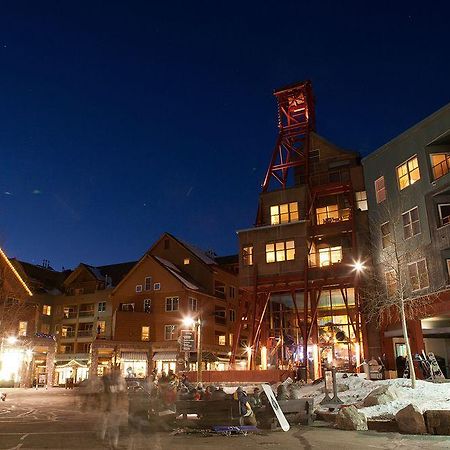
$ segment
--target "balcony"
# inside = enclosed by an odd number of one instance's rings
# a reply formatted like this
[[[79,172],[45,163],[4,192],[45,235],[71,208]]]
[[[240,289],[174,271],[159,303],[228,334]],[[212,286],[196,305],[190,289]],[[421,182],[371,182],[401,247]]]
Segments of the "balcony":
[[[75,330],[62,330],[61,335],[61,339],[67,339],[74,338],[76,333],[75,334]]]
[[[94,315],[95,314],[94,310],[80,310],[79,315],[80,319],[82,317],[90,317]]]
[[[92,337],[93,335],[93,329],[90,329],[86,330],[78,330],[77,337]]]
[[[337,205],[333,205],[330,207],[316,208],[316,225],[325,225],[330,224],[337,223],[350,220],[351,216],[351,208],[345,208],[337,209]]]
[[[352,248],[343,248],[340,246],[336,246],[334,247],[329,247],[321,249],[317,252],[311,253],[308,256],[308,268],[323,268],[325,269],[334,266],[342,264],[352,264]]]
[[[63,314],[63,319],[73,319],[77,318],[78,314],[77,311],[65,311]]]

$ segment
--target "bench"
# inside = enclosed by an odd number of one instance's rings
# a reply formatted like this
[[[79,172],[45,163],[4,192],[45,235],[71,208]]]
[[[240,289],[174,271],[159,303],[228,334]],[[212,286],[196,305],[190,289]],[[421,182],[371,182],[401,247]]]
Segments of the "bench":
[[[303,398],[299,399],[279,400],[278,403],[287,420],[291,424],[311,425],[313,421],[312,415],[314,408],[314,398]],[[256,417],[261,426],[273,429],[279,426],[278,421],[271,406],[267,405],[255,410]]]
[[[239,422],[239,405],[237,400],[231,399],[221,399],[219,400],[178,400],[176,403],[176,411],[177,415],[182,415],[183,419],[187,419],[187,414],[193,414],[197,415],[202,425],[211,425],[228,424],[232,425]]]

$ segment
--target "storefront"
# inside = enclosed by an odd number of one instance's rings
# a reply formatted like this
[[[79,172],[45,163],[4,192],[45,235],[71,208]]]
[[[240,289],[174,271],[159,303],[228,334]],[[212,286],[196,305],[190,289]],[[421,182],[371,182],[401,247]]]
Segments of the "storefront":
[[[175,372],[177,367],[177,352],[158,352],[154,354],[152,359],[155,364],[155,367],[159,375],[164,371],[167,375],[171,369],[171,371]]]
[[[76,384],[88,378],[89,373],[88,362],[87,360],[71,360],[69,361],[60,361],[56,363],[55,372],[56,370],[56,384],[60,386],[64,386],[67,381],[71,380]]]
[[[146,378],[148,375],[148,352],[122,352],[121,355],[121,364],[120,364],[122,376],[126,378]]]

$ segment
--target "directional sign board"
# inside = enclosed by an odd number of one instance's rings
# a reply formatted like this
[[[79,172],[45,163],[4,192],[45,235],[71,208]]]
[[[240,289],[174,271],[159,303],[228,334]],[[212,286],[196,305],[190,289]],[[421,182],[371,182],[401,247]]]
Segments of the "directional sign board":
[[[181,330],[181,344],[180,342],[182,352],[186,352],[195,351],[195,332],[191,330]]]

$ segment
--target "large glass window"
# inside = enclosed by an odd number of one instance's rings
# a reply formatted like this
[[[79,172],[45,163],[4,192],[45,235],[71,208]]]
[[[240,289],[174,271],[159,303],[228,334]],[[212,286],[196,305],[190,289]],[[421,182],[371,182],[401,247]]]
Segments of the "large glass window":
[[[355,192],[356,208],[362,211],[364,211],[368,210],[367,194],[366,191],[357,191],[359,192]]]
[[[415,156],[410,159],[404,163],[397,167],[397,176],[399,188],[401,190],[411,185],[420,179],[420,174],[417,156]]]
[[[295,259],[295,244],[293,240],[291,241],[284,241],[266,244],[266,262],[269,263],[278,262]]]
[[[336,246],[334,247],[328,247],[319,249],[319,263],[320,267],[328,266],[334,264],[342,262],[342,246]]]
[[[404,239],[412,238],[411,237],[420,233],[420,224],[418,208],[416,207],[402,214],[403,227],[404,233]]]
[[[433,179],[436,180],[440,178],[449,172],[450,168],[450,153],[436,153],[430,155],[432,169],[433,175]]]
[[[422,260],[408,264],[408,270],[410,278],[411,286],[413,291],[425,288],[429,286],[429,279],[427,269],[426,260],[422,258]]]
[[[291,222],[293,221],[297,221],[299,217],[298,212],[298,202],[285,203],[287,204],[275,205],[270,207],[271,220],[271,224],[274,225]]]
[[[49,305],[43,305],[43,314],[46,315],[50,316],[51,314],[51,306]]]

